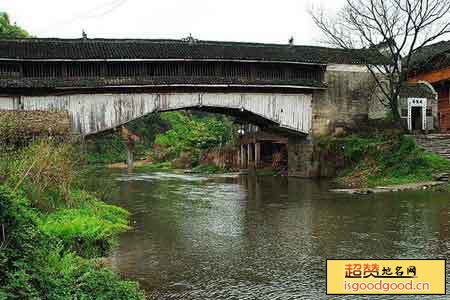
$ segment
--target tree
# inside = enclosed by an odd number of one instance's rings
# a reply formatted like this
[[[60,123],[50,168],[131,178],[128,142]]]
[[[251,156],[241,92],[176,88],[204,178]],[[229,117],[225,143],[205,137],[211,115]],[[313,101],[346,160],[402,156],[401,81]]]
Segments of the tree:
[[[401,89],[407,81],[409,72],[413,69],[415,60],[426,46],[438,40],[450,32],[450,0],[346,0],[344,7],[335,15],[328,14],[322,9],[312,9],[310,13],[315,23],[324,34],[328,43],[343,49],[369,49],[376,50],[387,58],[387,63],[380,64],[370,60],[366,60],[366,65],[373,77],[377,88],[381,91],[382,96],[378,97],[382,104],[391,111],[395,121],[399,122],[400,118],[398,107]],[[368,52],[362,51],[357,53],[364,55]]]
[[[25,38],[29,36],[29,34],[24,30],[15,24],[11,24],[10,19],[7,13],[1,12],[0,13],[0,39],[13,38]]]

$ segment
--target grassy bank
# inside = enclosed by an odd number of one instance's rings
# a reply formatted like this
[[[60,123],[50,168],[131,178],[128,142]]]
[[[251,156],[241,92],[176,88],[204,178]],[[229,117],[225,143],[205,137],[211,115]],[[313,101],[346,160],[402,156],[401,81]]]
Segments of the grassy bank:
[[[389,130],[382,132],[378,132],[351,134],[344,136],[325,138],[320,140],[319,145],[325,156],[337,162],[339,171],[337,181],[342,184],[351,187],[372,187],[386,185],[391,185],[429,181],[433,180],[433,174],[441,173],[449,170],[450,166],[447,160],[433,153],[427,151],[418,146],[413,139],[397,131]]]
[[[39,140],[26,147],[3,149],[0,153],[0,172],[2,179],[0,186],[0,258],[2,265],[0,272],[0,299],[146,299],[136,283],[123,280],[99,259],[106,256],[117,243],[117,235],[129,229],[128,212],[118,207],[105,204],[98,197],[107,197],[108,186],[103,185],[87,184],[93,178],[88,178],[79,153],[72,145],[45,140]]]

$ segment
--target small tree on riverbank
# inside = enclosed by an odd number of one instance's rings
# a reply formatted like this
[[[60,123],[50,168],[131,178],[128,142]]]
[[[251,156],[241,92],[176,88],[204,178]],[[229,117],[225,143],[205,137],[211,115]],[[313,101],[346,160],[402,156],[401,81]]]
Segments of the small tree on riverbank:
[[[15,24],[12,24],[11,22],[8,14],[4,12],[0,12],[0,39],[22,38],[25,38],[29,36],[29,35],[26,31]]]
[[[359,49],[363,48],[377,50],[387,58],[387,63],[378,64],[366,59],[368,69],[371,73],[382,96],[378,100],[392,112],[394,120],[398,122],[400,118],[398,108],[401,89],[407,80],[408,74],[414,67],[414,59],[420,55],[426,46],[440,39],[450,32],[450,0],[346,0],[344,7],[336,14],[328,14],[322,9],[312,9],[310,13],[315,23],[324,34],[326,38],[326,42],[336,47],[347,49]]]

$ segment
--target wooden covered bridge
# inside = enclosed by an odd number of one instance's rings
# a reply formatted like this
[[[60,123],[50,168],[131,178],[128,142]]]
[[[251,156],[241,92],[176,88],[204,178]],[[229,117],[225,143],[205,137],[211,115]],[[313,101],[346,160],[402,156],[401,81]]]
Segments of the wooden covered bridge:
[[[361,51],[349,51],[319,47],[271,44],[201,41],[190,38],[179,40],[168,40],[40,39],[0,40],[0,110],[33,111],[68,111],[73,128],[80,134],[84,136],[115,128],[153,112],[187,109],[196,109],[233,115],[245,122],[288,133],[289,137],[289,174],[308,177],[317,175],[320,171],[313,160],[312,137],[322,134],[332,133],[341,127],[367,116],[368,112],[369,75],[362,61],[365,56]]]

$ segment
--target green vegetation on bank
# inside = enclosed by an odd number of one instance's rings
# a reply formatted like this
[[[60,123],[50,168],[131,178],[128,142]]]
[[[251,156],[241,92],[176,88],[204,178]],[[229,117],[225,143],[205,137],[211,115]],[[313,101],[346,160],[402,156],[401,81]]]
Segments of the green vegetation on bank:
[[[2,148],[0,152],[0,174],[2,175],[0,187],[0,257],[0,299],[146,299],[136,283],[123,280],[99,259],[108,254],[117,243],[117,235],[129,229],[129,213],[118,207],[108,205],[99,200],[96,195],[106,196],[106,192],[94,191],[90,192],[86,190],[97,185],[86,185],[85,171],[79,153],[73,145],[42,138],[26,146]]]
[[[337,162],[340,168],[337,181],[347,186],[354,187],[370,187],[421,182],[433,180],[433,174],[444,172],[449,170],[450,166],[447,160],[433,153],[427,151],[418,146],[412,138],[404,135],[401,132],[393,130],[387,130],[382,132],[373,131],[369,133],[355,133],[337,137],[322,138],[319,143],[323,155],[333,161]]]

